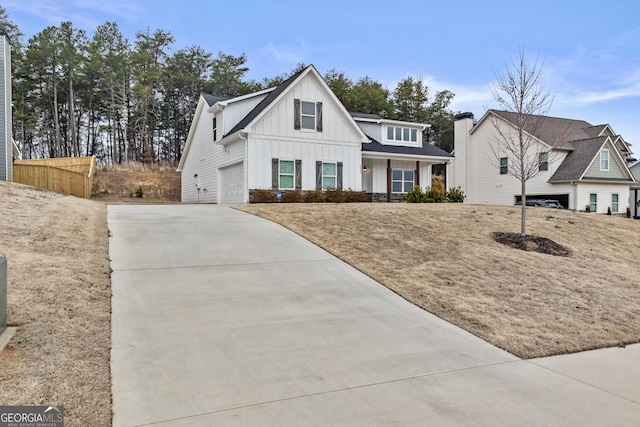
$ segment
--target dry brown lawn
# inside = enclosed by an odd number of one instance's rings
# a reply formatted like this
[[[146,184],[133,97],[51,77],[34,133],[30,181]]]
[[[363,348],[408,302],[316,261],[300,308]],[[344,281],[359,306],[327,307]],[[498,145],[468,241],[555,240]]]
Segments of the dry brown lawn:
[[[514,249],[495,242],[491,233],[500,231],[519,232],[520,210],[512,207],[459,204],[272,204],[242,206],[238,209],[278,222],[337,256],[418,306],[524,359],[640,342],[640,222],[618,217],[528,207],[528,233],[548,238],[572,250],[572,256],[562,257]]]
[[[542,209],[529,209],[529,232],[549,238],[571,249],[572,255],[566,258],[516,250],[494,242],[491,232],[519,230],[519,216],[516,208],[446,204],[436,205],[378,204],[276,204],[242,206],[238,209],[269,218],[284,225],[331,252],[423,308],[519,356],[535,357],[640,341],[640,222],[622,218]],[[66,196],[17,184],[0,182],[0,252],[8,256],[8,322],[19,329],[0,359],[0,405],[65,405],[67,426],[111,426],[110,341],[110,289],[108,258],[108,235],[105,204]]]
[[[111,426],[110,353],[110,292],[107,221],[105,204],[63,195],[18,184],[0,182],[0,252],[8,258],[8,324],[19,329],[0,358],[0,405],[65,405],[65,426]]]

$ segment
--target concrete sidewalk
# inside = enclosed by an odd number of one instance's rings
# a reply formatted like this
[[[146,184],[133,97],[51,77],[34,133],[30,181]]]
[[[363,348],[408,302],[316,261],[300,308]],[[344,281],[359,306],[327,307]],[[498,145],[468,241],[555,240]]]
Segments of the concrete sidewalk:
[[[640,417],[640,346],[523,361],[416,307],[358,271],[281,226],[226,207],[213,205],[155,206],[109,206],[110,254],[112,261],[112,365],[114,426],[300,426],[468,425],[483,426],[592,426],[635,425]]]

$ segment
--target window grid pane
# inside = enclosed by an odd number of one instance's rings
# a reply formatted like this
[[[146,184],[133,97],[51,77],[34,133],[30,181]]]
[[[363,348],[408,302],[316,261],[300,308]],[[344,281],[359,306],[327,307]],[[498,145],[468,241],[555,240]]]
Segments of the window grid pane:
[[[415,129],[411,129],[411,140],[412,142],[416,142],[417,140],[417,130]]]
[[[325,189],[330,188],[328,187],[335,188],[336,188],[336,178],[334,177],[323,177],[322,184],[322,188]]]
[[[336,164],[334,163],[323,163],[323,175],[328,175],[335,176],[336,174]]]
[[[395,130],[395,139],[399,141],[402,139],[402,128],[398,127],[396,127]]]
[[[311,102],[302,101],[301,106],[301,110],[303,115],[308,115],[315,116],[315,103]]]
[[[410,129],[406,128],[403,128],[403,140],[405,141],[409,141],[410,137]]]
[[[315,129],[315,117],[303,116],[301,118],[301,127],[304,129]]]
[[[394,128],[390,126],[388,126],[387,129],[387,139],[392,140],[394,139]]]
[[[280,161],[280,173],[283,174],[293,174],[294,172],[294,162],[292,161]]]
[[[280,188],[287,189],[292,189],[294,186],[294,177],[290,175],[281,175],[280,178]]]

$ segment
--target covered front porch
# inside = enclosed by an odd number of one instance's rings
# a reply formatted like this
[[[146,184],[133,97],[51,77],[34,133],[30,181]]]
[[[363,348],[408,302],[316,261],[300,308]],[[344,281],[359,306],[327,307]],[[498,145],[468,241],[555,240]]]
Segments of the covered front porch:
[[[428,156],[390,155],[386,153],[370,153],[363,153],[362,166],[362,190],[371,196],[371,200],[375,202],[400,202],[404,200],[403,196],[417,185],[424,190],[433,186],[435,176],[438,175],[444,184],[444,189],[448,189],[448,167],[451,157]]]

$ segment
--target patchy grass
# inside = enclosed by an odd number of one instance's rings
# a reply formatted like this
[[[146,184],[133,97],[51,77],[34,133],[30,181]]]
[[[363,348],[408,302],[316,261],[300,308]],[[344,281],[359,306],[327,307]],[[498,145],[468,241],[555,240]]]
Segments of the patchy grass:
[[[632,343],[640,342],[640,222],[620,217],[561,211],[528,207],[528,233],[550,239],[571,251],[571,256],[562,257],[511,248],[494,241],[493,232],[518,232],[520,218],[510,207],[457,204],[274,204],[241,206],[237,209],[278,222],[339,257],[420,307],[522,358],[532,358]]]
[[[65,426],[111,426],[110,342],[110,303],[111,291],[109,277],[107,212],[104,204],[68,196],[14,183],[0,182],[0,252],[7,256],[8,278],[8,324],[19,329],[0,358],[0,405],[65,405]]]

